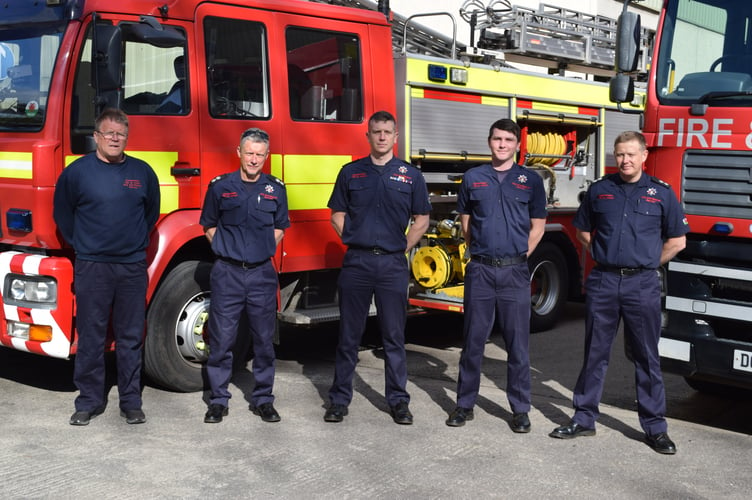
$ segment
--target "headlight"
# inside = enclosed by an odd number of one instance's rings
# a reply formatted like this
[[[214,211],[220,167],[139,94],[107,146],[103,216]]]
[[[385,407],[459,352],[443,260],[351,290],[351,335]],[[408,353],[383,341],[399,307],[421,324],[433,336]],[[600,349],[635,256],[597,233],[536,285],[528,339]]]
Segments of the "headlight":
[[[34,308],[53,309],[57,308],[57,283],[55,279],[47,276],[30,276],[14,274],[6,275],[3,291],[4,300],[5,304],[10,305]]]

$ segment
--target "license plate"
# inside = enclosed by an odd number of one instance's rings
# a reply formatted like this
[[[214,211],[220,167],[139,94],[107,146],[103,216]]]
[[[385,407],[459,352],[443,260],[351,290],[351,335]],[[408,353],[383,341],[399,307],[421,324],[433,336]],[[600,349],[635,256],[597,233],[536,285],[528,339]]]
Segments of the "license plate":
[[[733,367],[734,369],[748,372],[752,372],[752,352],[739,350],[734,350]]]

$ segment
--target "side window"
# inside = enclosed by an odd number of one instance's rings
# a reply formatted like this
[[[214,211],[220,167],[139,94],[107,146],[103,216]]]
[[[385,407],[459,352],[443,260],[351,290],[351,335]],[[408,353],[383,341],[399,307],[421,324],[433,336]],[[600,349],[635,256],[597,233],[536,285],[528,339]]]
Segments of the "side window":
[[[358,38],[354,34],[340,33],[300,28],[288,28],[286,35],[287,61],[291,118],[302,120],[362,121],[362,89],[360,47]]]
[[[95,97],[96,93],[92,83],[91,40],[91,29],[89,28],[87,32],[87,37],[78,62],[73,90],[72,101],[72,126],[74,134],[90,134],[94,130],[95,108]]]
[[[184,115],[190,111],[185,47],[160,47],[137,41],[131,41],[126,39],[124,43],[123,66],[124,83],[122,93],[122,108],[126,113],[136,115],[152,114],[167,115]]]
[[[207,17],[204,22],[209,100],[209,109],[212,116],[220,118],[240,118],[253,119],[266,118],[270,116],[267,51],[265,29],[261,23],[213,17]]]

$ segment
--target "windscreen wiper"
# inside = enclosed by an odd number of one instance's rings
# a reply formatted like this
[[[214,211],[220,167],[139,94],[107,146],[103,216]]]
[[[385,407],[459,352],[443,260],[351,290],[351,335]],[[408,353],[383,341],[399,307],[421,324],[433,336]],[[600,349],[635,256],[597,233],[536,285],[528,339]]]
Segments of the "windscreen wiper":
[[[748,96],[752,96],[752,90],[747,91],[712,91],[702,95],[698,100],[698,104],[707,104],[715,100],[720,100],[731,97]]]

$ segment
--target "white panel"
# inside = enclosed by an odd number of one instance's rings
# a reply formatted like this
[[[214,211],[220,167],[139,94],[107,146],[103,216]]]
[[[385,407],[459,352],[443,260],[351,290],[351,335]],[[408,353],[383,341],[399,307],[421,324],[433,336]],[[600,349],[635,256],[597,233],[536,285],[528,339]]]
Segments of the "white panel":
[[[704,265],[680,262],[670,261],[668,265],[669,271],[672,271],[698,275],[732,279],[743,281],[752,281],[752,271],[748,271],[742,269],[726,268]]]
[[[687,342],[664,338],[660,338],[658,347],[660,356],[666,358],[674,359],[682,361],[689,362],[690,358],[691,344]]]
[[[698,314],[701,309],[700,304],[706,308],[704,315],[718,317],[726,319],[733,319],[747,321],[752,317],[752,307],[741,306],[704,301],[668,296],[666,299],[665,309],[670,310],[679,311]]]

